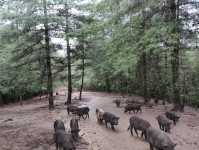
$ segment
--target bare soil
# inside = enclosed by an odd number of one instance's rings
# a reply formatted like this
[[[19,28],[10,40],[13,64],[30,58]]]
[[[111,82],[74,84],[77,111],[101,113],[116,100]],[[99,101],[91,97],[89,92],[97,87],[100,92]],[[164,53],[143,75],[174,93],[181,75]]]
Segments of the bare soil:
[[[142,109],[142,113],[133,114],[135,113],[124,113],[124,107],[126,104],[126,100],[129,99],[136,101],[143,102],[141,97],[134,96],[123,98],[117,94],[113,94],[90,92],[83,92],[83,100],[77,100],[78,94],[80,93],[74,92],[72,103],[77,106],[87,106],[90,108],[89,119],[80,119],[79,124],[81,131],[79,132],[80,138],[75,143],[77,150],[132,150],[150,150],[149,144],[145,139],[140,137],[140,131],[138,136],[134,133],[133,137],[127,129],[129,125],[129,118],[134,115],[139,116],[149,121],[154,126],[158,127],[156,116],[172,108],[171,104],[162,105],[160,104],[153,104],[152,108],[145,106]],[[73,114],[69,115],[67,114],[66,105],[63,104],[66,100],[66,96],[65,89],[61,88],[56,89],[59,93],[59,95],[55,96],[55,110],[48,110],[48,102],[47,98],[42,98],[42,100],[35,98],[24,102],[22,106],[18,104],[11,104],[0,108],[0,150],[56,150],[53,138],[54,131],[53,124],[56,119],[61,119],[64,123],[67,130],[69,131],[69,123],[71,118],[75,117]],[[185,113],[179,113],[181,117],[176,126],[173,125],[170,133],[169,134],[175,143],[177,143],[176,150],[199,150],[199,112],[189,107],[185,107]],[[115,131],[111,129],[109,123],[107,129],[104,122],[101,124],[97,122],[95,111],[99,107],[114,114],[119,117],[119,125],[115,126]],[[119,109],[114,102],[117,98],[123,100]]]

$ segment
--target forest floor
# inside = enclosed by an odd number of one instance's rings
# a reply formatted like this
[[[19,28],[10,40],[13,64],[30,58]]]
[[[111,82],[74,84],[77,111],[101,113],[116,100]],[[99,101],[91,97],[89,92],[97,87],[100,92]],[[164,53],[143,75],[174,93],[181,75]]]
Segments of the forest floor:
[[[123,98],[118,94],[112,94],[93,92],[83,92],[83,100],[77,100],[79,92],[74,92],[72,103],[77,106],[88,106],[90,109],[90,118],[86,120],[82,119],[78,122],[81,130],[79,133],[80,137],[75,143],[77,150],[144,150],[150,150],[149,144],[145,139],[140,137],[140,133],[138,130],[139,136],[135,135],[133,137],[127,129],[129,125],[129,118],[134,115],[140,116],[150,122],[151,125],[158,127],[156,116],[172,108],[171,104],[162,105],[160,104],[153,104],[152,108],[145,106],[142,109],[142,113],[133,114],[135,113],[124,113],[124,107],[126,104],[126,99],[130,99],[135,101],[144,102],[141,97],[134,96]],[[63,104],[66,100],[66,89],[62,88],[55,89],[60,94],[54,97],[55,109],[53,110],[48,110],[48,102],[47,98],[42,98],[42,100],[35,98],[31,100],[24,101],[22,107],[18,103],[7,105],[0,107],[0,150],[56,150],[53,140],[53,135],[54,133],[53,124],[56,119],[61,119],[64,123],[67,130],[69,130],[69,123],[71,118],[76,117],[73,115],[68,115],[66,108],[67,106]],[[177,143],[176,150],[199,150],[199,112],[189,107],[185,107],[185,111],[183,113],[179,113],[181,117],[176,126],[173,125],[170,133],[169,134],[175,143]],[[115,127],[115,131],[111,129],[110,125],[109,123],[107,129],[104,122],[101,124],[97,122],[95,111],[99,107],[114,114],[119,117],[119,124]],[[117,108],[114,102],[117,98],[122,100],[121,107]]]

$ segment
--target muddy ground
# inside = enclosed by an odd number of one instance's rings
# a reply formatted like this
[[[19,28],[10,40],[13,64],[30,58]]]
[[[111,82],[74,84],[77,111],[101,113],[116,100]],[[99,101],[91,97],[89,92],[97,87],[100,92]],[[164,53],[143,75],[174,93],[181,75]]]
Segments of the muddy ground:
[[[129,118],[133,115],[139,116],[149,121],[154,126],[159,127],[155,116],[164,112],[172,108],[172,105],[168,104],[164,106],[160,104],[156,105],[154,104],[152,108],[144,106],[141,113],[133,114],[124,113],[124,107],[126,104],[126,99],[142,102],[144,100],[140,97],[132,96],[131,98],[127,97],[123,99],[117,94],[113,94],[89,92],[83,92],[83,100],[80,101],[75,98],[79,97],[76,91],[73,95],[73,104],[79,106],[88,106],[90,109],[90,118],[85,120],[81,119],[79,122],[80,130],[80,138],[75,143],[77,150],[150,150],[148,142],[144,139],[140,137],[140,133],[138,130],[139,136],[131,136],[130,132],[127,129],[129,125]],[[22,107],[18,104],[13,104],[6,106],[0,108],[0,150],[55,150],[55,145],[53,141],[53,133],[54,135],[53,122],[57,119],[61,119],[64,123],[68,131],[69,129],[69,123],[71,118],[76,116],[67,114],[66,105],[64,105],[66,98],[65,90],[58,89],[59,95],[54,97],[55,101],[55,110],[48,110],[48,102],[46,97],[41,100],[37,98],[24,102]],[[199,112],[189,107],[185,107],[185,113],[179,113],[181,117],[179,123],[175,126],[173,125],[170,133],[169,134],[172,139],[177,143],[176,150],[199,150]],[[100,107],[120,117],[119,125],[115,127],[115,132],[111,128],[109,124],[107,129],[104,123],[101,124],[97,122],[95,111],[96,107]],[[120,108],[117,108],[113,101],[117,99],[121,99],[122,103]]]

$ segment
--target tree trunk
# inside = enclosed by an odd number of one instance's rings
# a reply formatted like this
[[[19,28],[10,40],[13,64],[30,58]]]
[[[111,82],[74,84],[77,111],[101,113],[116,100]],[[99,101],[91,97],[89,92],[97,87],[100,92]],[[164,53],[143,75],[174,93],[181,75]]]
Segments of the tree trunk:
[[[22,100],[22,91],[20,87],[20,94],[19,92],[20,96],[19,97],[21,107],[23,105]]]
[[[42,88],[40,87],[39,96],[41,101],[42,95]]]
[[[172,82],[173,94],[174,108],[173,106],[172,110],[177,111],[183,111],[183,106],[181,102],[180,96],[179,83],[179,53],[180,49],[179,47],[180,41],[179,37],[175,40],[177,40],[177,44],[173,44],[174,48],[171,55],[172,55],[172,59],[171,63],[172,67]],[[170,21],[172,21],[176,24],[173,30],[173,34],[175,34],[179,33],[179,17],[178,19],[179,13],[179,0],[178,0],[176,4],[175,0],[168,0],[168,2],[170,9],[171,14]]]
[[[142,82],[143,78],[142,67],[142,62],[141,58],[139,58],[137,67],[136,71],[137,69],[136,73],[137,71],[136,76],[136,78],[138,78],[139,83],[138,81],[139,85],[139,93],[142,97],[143,95],[143,91],[142,93],[143,89],[142,91],[143,83]]]
[[[159,64],[160,60],[159,55],[157,52],[155,55],[155,60],[156,74],[156,88],[155,93],[156,91],[155,97],[157,100],[158,103],[159,99],[163,98],[161,96],[161,91],[160,87],[161,83],[160,84],[161,79],[160,66]]]
[[[3,104],[3,98],[1,92],[0,94],[0,106],[4,105]]]
[[[163,98],[164,96],[163,101],[163,105],[165,105],[165,104],[166,99],[168,101],[169,100],[168,89],[168,69],[167,71],[168,67],[168,61],[167,52],[165,52],[165,59],[164,57],[165,61],[165,66],[164,75],[165,75],[163,87],[163,91],[161,92],[164,92],[164,95]]]
[[[180,97],[179,82],[179,49],[177,48],[175,48],[172,54],[173,59],[171,63],[172,65],[172,80],[173,92],[174,108],[173,106],[172,110],[177,111],[177,110],[182,111],[183,111],[183,110]]]
[[[82,60],[82,76],[81,80],[80,93],[79,98],[81,101],[82,97],[82,93],[84,81],[84,60]]]
[[[71,55],[70,57],[71,51],[69,43],[69,35],[68,37],[69,29],[69,18],[68,20],[69,14],[68,9],[68,5],[69,4],[65,3],[66,19],[66,34],[67,50],[67,60],[68,76],[68,96],[66,104],[71,104],[72,90],[72,84],[71,69]]]
[[[111,91],[110,87],[110,83],[108,74],[106,74],[106,80],[105,78],[106,82],[106,87],[107,93],[110,93]]]
[[[44,12],[45,18],[44,22],[45,32],[45,42],[46,56],[46,60],[47,76],[47,85],[48,95],[49,105],[49,109],[54,109],[53,93],[52,77],[51,66],[51,55],[50,46],[49,39],[50,41],[49,32],[48,22],[47,15],[47,7],[46,0],[43,1],[44,8]]]
[[[79,98],[81,101],[82,96],[81,98],[82,94],[83,87],[84,81],[84,69],[85,65],[84,60],[84,50],[83,37],[82,38],[81,44],[82,52],[82,69],[81,67],[82,71],[82,75],[81,82],[80,93]]]
[[[150,102],[149,101],[149,94],[148,90],[147,75],[147,60],[146,53],[143,52],[142,55],[142,69],[143,77],[142,82],[143,88],[142,92],[143,90],[143,94],[145,102],[146,103]]]

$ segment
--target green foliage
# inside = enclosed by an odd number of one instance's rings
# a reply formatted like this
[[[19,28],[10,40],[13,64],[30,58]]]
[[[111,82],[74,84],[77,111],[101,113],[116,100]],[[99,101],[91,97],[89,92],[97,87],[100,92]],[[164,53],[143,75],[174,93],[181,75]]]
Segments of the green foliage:
[[[124,0],[120,1],[101,1],[97,6],[93,14],[98,17],[102,26],[101,31],[95,29],[95,36],[99,40],[94,42],[93,46],[96,47],[90,53],[92,60],[93,76],[90,81],[90,86],[97,85],[102,82],[105,86],[105,77],[107,72],[111,80],[112,89],[115,85],[122,88],[124,82],[127,80],[127,84],[134,90],[130,92],[141,94],[140,88],[142,88],[142,81],[143,79],[142,68],[138,65],[143,53],[147,53],[147,82],[149,89],[149,94],[153,97],[157,97],[158,92],[159,90],[159,98],[168,99],[172,100],[172,85],[171,66],[171,62],[174,58],[170,55],[178,43],[178,38],[182,39],[180,47],[181,51],[186,51],[190,49],[189,46],[194,49],[196,39],[199,39],[194,35],[198,35],[194,28],[188,31],[187,28],[187,24],[190,20],[181,13],[180,17],[185,19],[183,19],[180,33],[173,33],[173,29],[176,25],[176,22],[170,21],[167,18],[167,4],[162,1],[127,1]],[[190,61],[185,60],[180,66],[180,70],[184,70],[182,64],[186,63],[187,66],[197,63]],[[185,7],[182,7],[182,12],[187,12],[191,16],[195,16],[196,14],[187,11]],[[180,55],[180,59],[187,57],[192,60],[193,57],[185,54]],[[192,75],[194,73],[190,67],[189,69]],[[181,79],[180,77],[180,82],[188,82]],[[187,44],[189,40],[193,44]],[[117,76],[121,76],[120,80],[118,80]],[[119,92],[123,89],[119,88]],[[98,23],[96,26],[100,26]]]
[[[146,86],[149,97],[157,97],[173,101],[172,96],[173,89],[172,84],[172,69],[171,62],[176,59],[172,54],[173,50],[178,46],[180,50],[179,56],[180,66],[179,83],[181,98],[187,103],[198,102],[198,94],[199,68],[197,64],[199,63],[198,54],[198,17],[197,6],[180,3],[179,22],[173,20],[169,20],[168,11],[168,6],[166,1],[157,1],[153,0],[141,1],[137,0],[133,1],[125,0],[102,0],[97,3],[93,1],[88,3],[83,3],[75,1],[57,0],[48,1],[47,5],[48,11],[47,17],[43,13],[43,2],[9,0],[2,4],[0,16],[1,21],[0,28],[0,95],[14,93],[11,91],[30,91],[34,92],[38,91],[46,86],[47,79],[46,74],[46,64],[44,44],[44,20],[48,19],[48,24],[50,36],[54,38],[60,38],[61,44],[50,42],[53,79],[55,84],[66,84],[67,80],[67,56],[61,56],[56,53],[60,50],[67,50],[64,46],[66,37],[71,38],[71,58],[73,86],[79,88],[81,84],[82,63],[82,59],[85,58],[85,85],[87,89],[106,90],[108,81],[109,81],[111,90],[117,92],[135,93],[143,95],[144,86]],[[66,20],[65,5],[69,11],[69,21]],[[172,32],[178,24],[179,32]],[[68,24],[70,30],[65,34],[65,30]],[[194,11],[188,11],[189,7]],[[146,54],[146,58],[142,57]],[[77,10],[74,12],[70,10]]]

